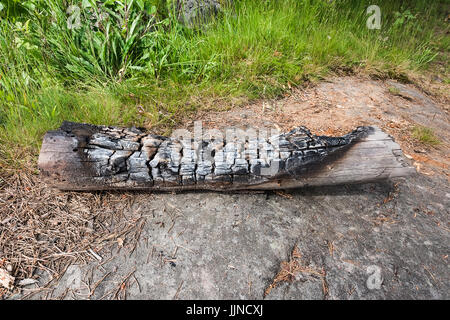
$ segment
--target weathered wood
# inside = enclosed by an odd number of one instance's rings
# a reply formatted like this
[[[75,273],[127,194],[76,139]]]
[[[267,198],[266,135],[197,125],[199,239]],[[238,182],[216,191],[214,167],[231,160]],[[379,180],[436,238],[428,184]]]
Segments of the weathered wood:
[[[42,176],[53,186],[63,190],[158,190],[162,191],[193,190],[259,190],[296,188],[306,186],[316,186],[367,182],[408,175],[416,171],[408,165],[397,143],[389,136],[376,127],[360,127],[341,137],[314,136],[304,126],[286,133],[264,138],[254,136],[236,137],[227,141],[212,139],[170,138],[148,134],[137,128],[120,128],[65,122],[58,130],[46,132],[39,157],[39,166]]]

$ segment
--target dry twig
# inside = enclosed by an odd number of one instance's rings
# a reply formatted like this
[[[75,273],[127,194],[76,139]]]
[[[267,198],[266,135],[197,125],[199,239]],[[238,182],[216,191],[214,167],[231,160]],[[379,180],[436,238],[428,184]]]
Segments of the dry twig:
[[[100,192],[92,193],[59,192],[49,188],[40,181],[38,176],[29,169],[21,172],[15,171],[8,173],[0,170],[0,260],[12,266],[12,275],[18,280],[32,277],[37,269],[46,270],[55,280],[63,275],[66,267],[77,261],[85,262],[92,260],[92,251],[99,252],[102,248],[109,247],[117,243],[118,238],[128,236],[136,242],[144,224],[138,224],[140,217],[137,213],[126,216],[132,203],[133,194]]]

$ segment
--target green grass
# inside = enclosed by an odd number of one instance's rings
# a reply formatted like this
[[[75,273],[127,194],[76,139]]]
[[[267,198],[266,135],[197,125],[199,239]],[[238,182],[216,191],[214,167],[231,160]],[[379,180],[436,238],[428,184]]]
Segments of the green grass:
[[[394,95],[398,95],[400,94],[400,90],[398,88],[394,87],[389,87],[388,89],[390,93]]]
[[[440,143],[440,141],[436,136],[431,128],[424,127],[422,126],[416,126],[412,128],[412,137],[424,144],[429,145],[436,145]]]
[[[252,0],[235,0],[233,7],[227,6],[223,14],[205,27],[189,29],[176,22],[165,1],[102,1],[110,3],[103,11],[109,12],[110,18],[97,26],[87,23],[102,8],[92,1],[67,1],[37,0],[25,2],[26,6],[10,0],[1,1],[5,5],[0,14],[0,139],[5,159],[17,160],[18,150],[26,150],[33,158],[37,153],[44,131],[58,127],[63,120],[67,120],[116,125],[137,125],[158,128],[167,128],[175,124],[184,116],[198,109],[218,105],[223,106],[263,97],[274,97],[287,90],[290,85],[301,85],[304,81],[319,79],[333,72],[363,72],[380,77],[406,79],[408,73],[421,73],[448,52],[448,26],[444,21],[448,1],[434,2],[420,0],[405,2],[378,0],[382,15],[381,30],[366,29],[366,8],[372,3],[368,1],[282,0],[274,1]],[[81,29],[71,31],[67,27],[67,5],[83,3],[86,8],[81,9]]]

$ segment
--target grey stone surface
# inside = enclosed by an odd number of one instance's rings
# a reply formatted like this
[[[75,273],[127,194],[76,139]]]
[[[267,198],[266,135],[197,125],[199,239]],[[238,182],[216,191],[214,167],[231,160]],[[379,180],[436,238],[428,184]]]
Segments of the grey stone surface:
[[[210,21],[215,15],[221,11],[221,1],[217,0],[175,0],[177,4],[178,15],[180,21],[188,26],[192,26],[201,24]]]
[[[97,286],[91,299],[113,298],[122,281],[129,275],[126,291],[117,293],[120,298],[125,292],[128,299],[264,299],[264,292],[280,269],[280,262],[288,260],[293,247],[297,244],[303,265],[313,269],[324,270],[328,293],[324,293],[322,279],[313,274],[299,272],[292,283],[283,282],[272,290],[265,299],[450,299],[450,276],[448,263],[449,245],[449,212],[450,192],[447,179],[437,176],[429,177],[417,174],[409,178],[370,184],[296,190],[290,192],[291,198],[271,193],[250,194],[198,193],[164,194],[136,194],[131,215],[141,215],[145,222],[136,249],[134,239],[124,239],[124,245],[102,253],[103,262],[94,261],[80,267],[82,281],[74,281],[74,275],[78,274],[78,267],[71,268],[68,278],[58,282],[49,296],[53,298],[82,299],[87,298],[95,283],[107,275]],[[37,294],[33,298],[43,298]]]

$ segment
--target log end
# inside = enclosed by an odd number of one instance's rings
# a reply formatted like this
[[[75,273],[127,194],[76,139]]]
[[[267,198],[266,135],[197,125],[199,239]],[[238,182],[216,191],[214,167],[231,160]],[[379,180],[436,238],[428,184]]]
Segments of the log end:
[[[50,131],[45,134],[41,148],[40,154],[38,160],[38,165],[41,175],[45,181],[58,188],[64,188],[69,185],[73,185],[77,181],[81,175],[86,175],[87,168],[83,165],[83,160],[80,156],[80,143],[79,136],[59,129],[60,130]]]

